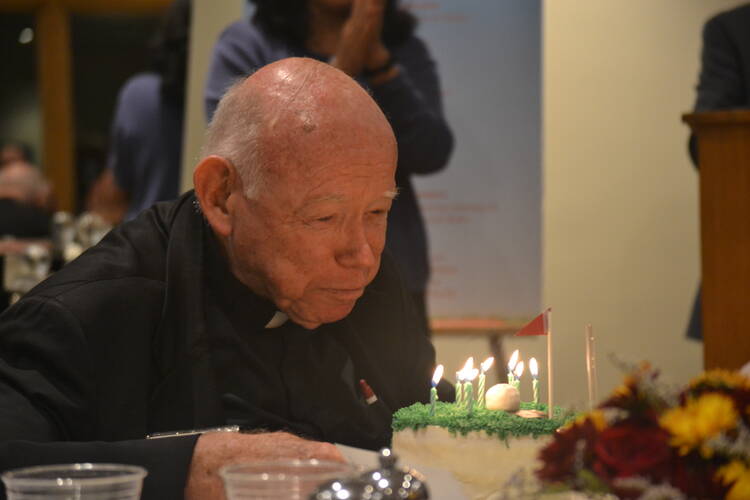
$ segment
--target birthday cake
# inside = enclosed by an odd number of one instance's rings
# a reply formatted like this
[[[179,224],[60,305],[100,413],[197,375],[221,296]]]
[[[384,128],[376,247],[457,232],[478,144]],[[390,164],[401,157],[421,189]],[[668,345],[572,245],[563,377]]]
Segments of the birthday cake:
[[[547,411],[546,404],[521,403],[519,414],[498,410],[475,408],[469,417],[465,406],[450,403],[436,402],[434,414],[430,415],[430,406],[419,403],[398,410],[393,416],[392,426],[394,431],[392,448],[405,464],[416,463],[451,471],[464,488],[469,499],[489,499],[499,492],[514,474],[530,474],[537,466],[538,451],[549,442],[551,434],[573,417],[570,413],[555,407],[552,419],[538,416]]]

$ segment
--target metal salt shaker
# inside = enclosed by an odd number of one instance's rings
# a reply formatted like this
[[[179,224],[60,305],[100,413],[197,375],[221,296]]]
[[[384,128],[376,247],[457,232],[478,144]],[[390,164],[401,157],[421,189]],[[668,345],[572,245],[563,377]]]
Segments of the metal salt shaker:
[[[342,498],[364,500],[425,500],[429,499],[428,489],[423,477],[420,473],[412,469],[397,466],[397,457],[387,448],[382,448],[378,457],[380,468],[363,473],[360,477],[329,481],[320,486],[308,499],[313,500],[334,500]]]

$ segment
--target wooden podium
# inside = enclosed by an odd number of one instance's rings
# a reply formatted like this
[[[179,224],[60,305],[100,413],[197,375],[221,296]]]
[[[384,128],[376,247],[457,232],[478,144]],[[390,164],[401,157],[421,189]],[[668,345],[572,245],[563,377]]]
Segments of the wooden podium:
[[[700,183],[700,207],[702,278],[703,282],[702,303],[704,350],[704,364],[706,369],[717,368],[737,369],[750,360],[750,110],[687,113],[682,118],[691,128],[697,139]]]

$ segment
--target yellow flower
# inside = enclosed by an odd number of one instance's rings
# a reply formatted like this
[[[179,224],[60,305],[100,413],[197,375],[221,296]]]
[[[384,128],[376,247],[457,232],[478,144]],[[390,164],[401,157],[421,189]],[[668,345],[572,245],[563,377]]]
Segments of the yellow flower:
[[[712,456],[712,450],[706,446],[705,441],[719,434],[736,426],[738,415],[733,402],[729,397],[718,393],[707,393],[702,395],[697,399],[689,399],[685,406],[670,409],[664,413],[660,419],[660,425],[671,434],[670,444],[678,448],[681,455],[685,455],[698,446],[703,457],[708,458]]]
[[[575,419],[568,422],[558,430],[562,432],[566,431],[574,427],[581,426],[588,420],[590,420],[594,426],[597,432],[600,432],[607,427],[607,421],[602,410],[596,409],[598,410],[593,410],[587,413],[579,414]]]
[[[750,498],[750,469],[741,461],[735,460],[724,466],[719,469],[716,474],[717,478],[721,480],[724,485],[732,485],[726,496],[726,500],[746,500]]]
[[[625,398],[633,395],[633,388],[637,386],[638,378],[637,374],[629,374],[625,376],[622,384],[616,388],[613,392],[613,397],[621,397]]]
[[[750,379],[739,372],[722,369],[715,369],[706,372],[691,381],[689,388],[694,388],[704,384],[710,387],[726,387],[732,389],[737,389],[741,388],[750,389]]]
[[[631,389],[628,385],[624,384],[623,384],[619,386],[613,391],[613,396],[620,397],[628,397],[632,394],[632,390]]]
[[[607,426],[607,422],[603,412],[600,410],[594,410],[589,413],[588,417],[592,422],[596,430],[599,432],[603,431]]]

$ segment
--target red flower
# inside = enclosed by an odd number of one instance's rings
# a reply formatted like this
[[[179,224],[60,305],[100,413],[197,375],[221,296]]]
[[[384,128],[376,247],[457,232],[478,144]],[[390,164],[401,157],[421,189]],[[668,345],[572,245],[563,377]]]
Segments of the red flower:
[[[657,426],[651,426],[646,423],[639,425],[635,422],[630,421],[621,423],[602,431],[594,448],[595,461],[593,470],[602,478],[608,480],[633,476],[649,477],[658,482],[669,475],[669,466],[672,455],[672,451],[668,444],[668,433]]]
[[[698,453],[692,453],[684,457],[679,457],[674,466],[669,479],[670,484],[685,493],[691,498],[725,498],[727,492],[730,487],[722,484],[715,478],[715,474],[718,468],[715,464],[708,463],[700,457]]]
[[[581,423],[575,424],[555,434],[551,443],[541,450],[539,459],[544,466],[535,473],[543,481],[553,483],[565,483],[573,485],[578,473],[577,467],[589,465],[591,461],[593,445],[596,438],[597,432],[592,421],[588,419]]]

